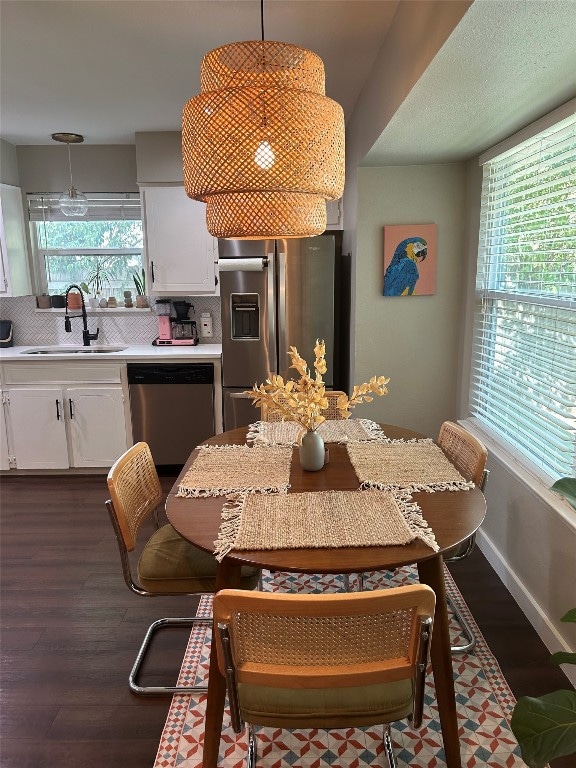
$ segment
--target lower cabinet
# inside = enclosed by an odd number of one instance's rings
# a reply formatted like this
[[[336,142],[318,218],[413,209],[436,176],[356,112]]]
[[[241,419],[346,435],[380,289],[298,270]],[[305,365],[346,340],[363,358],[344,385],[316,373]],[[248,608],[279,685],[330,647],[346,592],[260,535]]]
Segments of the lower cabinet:
[[[12,450],[11,453],[12,467],[19,469],[60,469],[69,467],[67,439],[64,417],[63,393],[61,388],[51,387],[47,388],[13,389],[8,391],[8,425]]]
[[[2,392],[2,403],[0,406],[0,470],[7,470],[10,468],[9,449],[7,435],[7,427],[4,406],[5,399],[4,398],[4,392]]]
[[[69,426],[69,442],[71,450],[71,467],[97,467],[110,466],[127,449],[123,391],[121,387],[77,387],[64,390],[64,396],[68,406]]]
[[[11,387],[6,393],[9,443],[11,447],[11,467],[18,469],[65,469],[71,467],[110,467],[127,448],[125,410],[122,386],[77,386],[52,386]]]

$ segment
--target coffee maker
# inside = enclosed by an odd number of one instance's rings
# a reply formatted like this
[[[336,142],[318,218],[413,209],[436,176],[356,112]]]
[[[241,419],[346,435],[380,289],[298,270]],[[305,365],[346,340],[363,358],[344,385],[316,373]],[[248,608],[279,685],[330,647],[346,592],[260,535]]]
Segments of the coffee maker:
[[[159,335],[153,342],[154,346],[175,345],[192,346],[198,344],[198,337],[196,321],[189,319],[189,311],[194,309],[192,304],[186,301],[172,301],[168,299],[157,299],[155,306],[158,319]]]

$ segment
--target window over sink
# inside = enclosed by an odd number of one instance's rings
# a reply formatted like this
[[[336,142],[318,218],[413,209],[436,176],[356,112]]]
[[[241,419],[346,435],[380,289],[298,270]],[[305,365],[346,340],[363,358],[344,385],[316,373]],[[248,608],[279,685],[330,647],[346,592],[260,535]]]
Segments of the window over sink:
[[[62,293],[71,284],[81,285],[91,295],[106,297],[113,295],[122,298],[124,291],[131,290],[134,296],[137,292],[134,276],[141,285],[142,271],[143,233],[140,200],[138,193],[119,194],[88,194],[88,211],[84,216],[72,218],[62,215],[58,203],[59,194],[28,194],[28,206],[37,282],[43,292],[54,294]]]

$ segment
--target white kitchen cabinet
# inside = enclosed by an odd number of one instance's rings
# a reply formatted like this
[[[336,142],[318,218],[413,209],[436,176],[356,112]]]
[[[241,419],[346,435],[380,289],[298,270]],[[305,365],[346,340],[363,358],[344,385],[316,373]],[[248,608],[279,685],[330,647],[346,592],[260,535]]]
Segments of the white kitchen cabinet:
[[[110,467],[127,448],[124,415],[124,399],[121,387],[77,387],[65,389],[64,394],[68,409],[71,456],[71,467]]]
[[[343,229],[343,202],[341,198],[340,199],[326,202],[327,218],[327,230]]]
[[[64,387],[47,387],[11,388],[8,392],[8,415],[13,469],[61,469],[87,467],[109,467],[127,448],[122,387]]]
[[[141,186],[146,247],[151,289],[156,294],[175,295],[214,294],[216,285],[217,240],[208,233],[205,220],[205,204],[188,199],[183,186]]]
[[[0,404],[0,470],[6,470],[10,468],[9,454],[9,450],[7,436],[7,426],[4,408],[4,394],[2,391],[2,401]]]
[[[22,202],[22,194],[20,188],[5,184],[0,184],[0,296],[8,297],[28,295],[32,293],[29,265],[28,249]]]
[[[7,362],[1,366],[4,407],[8,445],[9,466],[1,469],[32,470],[66,470],[70,468],[109,468],[127,448],[132,437],[125,364],[98,362]]]
[[[64,408],[63,392],[60,387],[33,387],[8,390],[8,420],[11,448],[12,467],[19,469],[64,469],[69,467],[69,461]]]

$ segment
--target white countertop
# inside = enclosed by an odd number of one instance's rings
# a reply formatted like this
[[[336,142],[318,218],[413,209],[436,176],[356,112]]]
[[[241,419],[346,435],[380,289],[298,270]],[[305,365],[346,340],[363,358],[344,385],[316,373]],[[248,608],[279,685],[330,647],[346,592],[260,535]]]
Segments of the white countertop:
[[[45,363],[50,360],[55,361],[62,360],[81,359],[84,363],[88,361],[102,362],[108,360],[132,362],[139,361],[144,362],[167,361],[190,362],[201,360],[220,359],[222,351],[222,344],[199,344],[195,346],[165,346],[157,347],[150,345],[128,345],[121,351],[111,352],[104,354],[81,354],[66,352],[64,345],[59,345],[57,354],[21,354],[25,351],[36,349],[50,349],[49,345],[27,346],[16,346],[0,349],[0,362],[26,362]],[[77,344],[69,346],[77,348]]]

